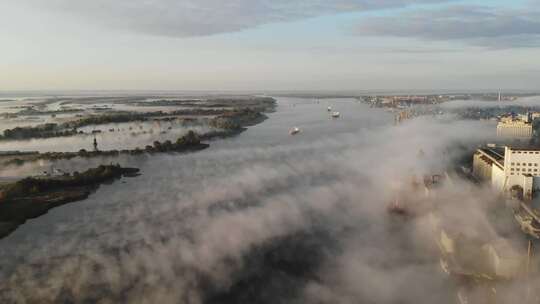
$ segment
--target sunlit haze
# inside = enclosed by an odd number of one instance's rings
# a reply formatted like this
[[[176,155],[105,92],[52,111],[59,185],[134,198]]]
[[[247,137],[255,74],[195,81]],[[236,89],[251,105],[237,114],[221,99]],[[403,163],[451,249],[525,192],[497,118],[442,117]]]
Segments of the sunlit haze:
[[[378,0],[279,0],[275,1],[255,0],[117,0],[113,1],[103,0],[2,0],[0,4],[0,40],[2,49],[0,59],[0,91],[13,90],[358,90],[419,89],[534,89],[540,76],[540,20],[538,1]]]
[[[155,304],[540,304],[540,0],[6,0],[0,0],[0,304]]]

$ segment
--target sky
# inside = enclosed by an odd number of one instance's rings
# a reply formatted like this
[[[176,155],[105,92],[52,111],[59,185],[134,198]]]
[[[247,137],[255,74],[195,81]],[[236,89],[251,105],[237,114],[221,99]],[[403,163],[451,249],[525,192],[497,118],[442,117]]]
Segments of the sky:
[[[540,74],[540,0],[486,1],[432,0],[126,0],[1,0],[0,5],[0,91],[27,90],[287,90],[354,90],[475,89],[537,90]]]

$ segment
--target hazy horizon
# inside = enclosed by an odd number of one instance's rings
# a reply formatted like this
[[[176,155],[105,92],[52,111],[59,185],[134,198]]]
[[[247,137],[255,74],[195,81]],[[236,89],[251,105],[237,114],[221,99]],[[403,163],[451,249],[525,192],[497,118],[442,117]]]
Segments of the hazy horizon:
[[[267,304],[376,304],[540,303],[540,267],[540,60],[540,0],[0,0],[0,303]]]
[[[212,0],[98,1],[55,0],[46,2],[35,0],[7,0],[0,3],[0,33],[2,40],[0,91],[57,90],[83,91],[92,90],[122,90],[271,91],[311,90],[338,91],[435,90],[440,89],[456,91],[481,90],[535,90],[540,73],[540,62],[536,59],[540,42],[540,13],[537,0],[504,1],[496,0],[461,1],[457,0],[338,0],[334,1],[306,0],[285,1],[239,0],[225,2]]]
[[[113,95],[140,96],[157,96],[161,95],[180,96],[251,96],[255,95],[282,96],[310,97],[312,95],[324,98],[336,96],[337,97],[365,96],[374,95],[398,95],[402,94],[417,95],[437,95],[441,94],[445,95],[458,94],[492,94],[500,92],[503,94],[523,94],[540,95],[540,89],[500,89],[492,88],[490,89],[430,89],[374,90],[283,90],[183,90],[117,90],[113,89],[107,90],[102,90],[98,89],[92,90],[7,90],[0,90],[0,98],[20,97],[81,96],[81,97],[94,95],[103,96]]]

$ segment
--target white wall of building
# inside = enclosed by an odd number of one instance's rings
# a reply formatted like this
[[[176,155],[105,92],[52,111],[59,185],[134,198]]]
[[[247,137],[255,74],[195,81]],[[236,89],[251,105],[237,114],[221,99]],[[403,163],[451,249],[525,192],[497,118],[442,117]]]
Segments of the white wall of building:
[[[488,159],[485,158],[483,153],[479,152],[476,152],[473,157],[473,174],[478,180],[483,181],[490,181],[492,177],[492,166],[493,162]]]
[[[491,183],[492,181],[492,187],[498,191],[501,192],[506,191],[504,190],[509,188],[505,187],[507,180],[504,170],[498,166],[494,164],[492,166],[492,172],[491,177],[492,175]]]
[[[523,196],[525,200],[532,200],[533,196],[533,176],[527,174],[527,175],[522,176],[523,179],[522,184],[523,192]]]
[[[535,176],[540,176],[540,150],[513,149],[509,147],[505,147],[504,171],[506,176],[508,177],[507,188],[509,188],[515,185],[524,186],[522,184],[523,180],[522,176],[528,174]]]
[[[523,149],[513,148],[505,146],[504,165],[503,169],[499,168],[496,164],[493,164],[492,173],[492,184],[494,188],[500,191],[507,191],[514,186],[520,186],[523,190],[524,199],[531,199],[535,189],[540,190],[540,149]]]
[[[531,138],[533,134],[533,128],[531,123],[527,123],[523,121],[511,121],[507,122],[499,122],[497,126],[497,136],[501,137],[510,138]]]
[[[514,252],[509,245],[506,245],[507,248],[499,248],[502,246],[495,246],[492,244],[488,244],[483,247],[487,255],[487,258],[494,274],[501,278],[511,279],[516,277],[523,273],[524,267],[525,258],[521,256]],[[507,253],[512,250],[511,254]]]

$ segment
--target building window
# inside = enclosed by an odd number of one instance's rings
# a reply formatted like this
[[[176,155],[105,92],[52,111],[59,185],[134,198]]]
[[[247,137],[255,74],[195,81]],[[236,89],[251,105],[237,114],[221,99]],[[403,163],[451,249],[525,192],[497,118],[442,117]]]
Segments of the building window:
[[[513,171],[511,174],[510,172],[510,175],[514,175]]]
[[[527,164],[526,163],[522,163],[523,166],[527,166]]]
[[[511,171],[514,171],[514,168],[511,168]]]
[[[512,166],[516,164],[514,163],[513,161],[511,164]]]
[[[528,169],[528,172],[531,172],[532,170],[533,169]]]
[[[532,166],[532,163],[527,164],[530,166]]]

